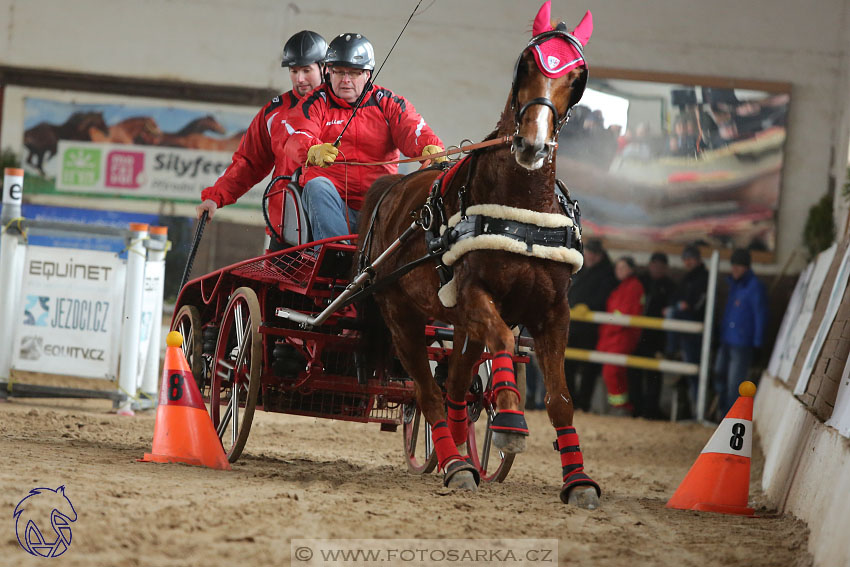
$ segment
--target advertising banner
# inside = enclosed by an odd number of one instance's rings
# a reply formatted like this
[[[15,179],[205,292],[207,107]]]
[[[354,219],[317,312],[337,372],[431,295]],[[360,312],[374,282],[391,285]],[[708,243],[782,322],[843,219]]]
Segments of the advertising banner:
[[[805,392],[819,355],[842,301],[850,274],[850,246],[845,251],[829,296],[827,307],[808,352],[799,375],[797,379],[794,394],[799,396]]]
[[[82,103],[29,97],[25,99],[24,137],[23,144],[28,193],[56,193],[165,200],[197,201],[203,188],[212,185],[228,165],[256,111],[248,108],[212,109],[186,102],[172,102],[167,106],[141,103],[117,95],[114,103]],[[244,195],[235,206],[256,208],[268,179]]]
[[[150,347],[153,325],[162,325],[162,312],[157,310],[161,303],[165,272],[165,261],[148,261],[145,265],[145,274],[142,298],[142,312],[137,371],[137,383],[141,388],[146,361]]]
[[[16,370],[114,380],[117,376],[118,346],[120,338],[125,272],[125,266],[115,253],[36,246],[27,247],[21,298],[16,316],[16,328],[13,350],[12,368]]]

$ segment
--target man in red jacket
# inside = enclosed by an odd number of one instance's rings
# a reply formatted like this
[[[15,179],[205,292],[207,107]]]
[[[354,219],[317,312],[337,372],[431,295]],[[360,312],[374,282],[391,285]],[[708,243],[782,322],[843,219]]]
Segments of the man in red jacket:
[[[242,139],[230,165],[212,187],[205,188],[201,196],[203,201],[197,208],[198,219],[206,210],[212,220],[217,208],[233,203],[272,171],[274,176],[292,174],[301,164],[287,158],[283,151],[284,144],[294,130],[290,122],[300,99],[321,84],[327,44],[322,36],[314,32],[305,30],[294,35],[285,43],[281,66],[289,68],[292,90],[275,97],[258,112]],[[269,197],[269,218],[278,233],[282,235],[282,192]],[[273,241],[269,244],[272,250],[280,249],[281,243]]]
[[[427,156],[444,151],[441,141],[407,100],[385,88],[368,83],[375,65],[373,46],[363,35],[354,33],[343,33],[329,43],[326,61],[329,71],[324,84],[299,103],[297,115],[291,119],[295,130],[286,143],[285,153],[294,162],[307,165],[301,178],[303,185],[303,198],[314,240],[354,233],[365,194],[374,180],[383,175],[397,173],[398,165],[362,166],[332,165],[339,154],[342,162],[379,162],[399,159],[399,150],[408,156]],[[342,138],[338,149],[333,144],[351,117],[360,94],[365,97]]]
[[[635,272],[635,262],[630,256],[624,256],[615,263],[615,274],[620,283],[609,296],[607,303],[607,312],[629,315],[642,315],[644,310],[644,289]],[[608,399],[613,415],[630,416],[633,408],[628,397],[627,367],[605,364],[602,369],[603,377],[608,393]],[[633,354],[641,335],[641,328],[607,324],[599,326],[599,338],[597,347],[598,351],[622,354]]]

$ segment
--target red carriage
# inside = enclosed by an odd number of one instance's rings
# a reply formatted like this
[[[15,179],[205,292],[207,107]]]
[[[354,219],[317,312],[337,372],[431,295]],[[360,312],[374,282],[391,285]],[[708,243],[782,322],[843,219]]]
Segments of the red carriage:
[[[394,432],[402,425],[405,457],[411,472],[426,473],[436,469],[437,459],[431,441],[430,429],[415,403],[413,381],[396,362],[385,368],[365,369],[359,350],[362,322],[358,320],[356,304],[347,304],[329,314],[319,325],[305,325],[281,314],[289,309],[313,317],[327,308],[347,288],[357,247],[347,243],[354,235],[306,243],[231,265],[188,282],[180,293],[170,328],[184,334],[184,350],[229,460],[235,463],[246,445],[255,410],[379,424],[382,431]],[[495,413],[489,366],[490,355],[486,352],[479,361],[479,370],[467,396],[470,422],[468,440],[470,456],[484,480],[503,481],[511,466],[515,455],[501,453],[492,446],[492,434],[485,425]],[[427,326],[424,341],[437,379],[446,378],[445,365],[451,352],[452,328],[436,324]],[[305,241],[308,230],[300,210],[299,188],[292,182],[287,186],[284,213],[290,231],[282,237],[289,242]],[[518,366],[528,362],[528,355],[517,353],[513,360]],[[525,379],[519,385],[524,396]]]

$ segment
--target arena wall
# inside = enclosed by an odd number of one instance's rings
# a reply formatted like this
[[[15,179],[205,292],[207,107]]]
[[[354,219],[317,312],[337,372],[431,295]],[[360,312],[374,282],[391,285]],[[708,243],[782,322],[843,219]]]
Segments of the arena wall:
[[[844,533],[850,520],[850,441],[835,428],[824,424],[833,418],[840,387],[850,388],[850,379],[845,374],[850,345],[850,290],[847,286],[847,276],[840,269],[850,241],[844,240],[838,247],[817,299],[812,318],[806,330],[787,382],[766,372],[762,377],[755,402],[754,418],[765,461],[761,484],[765,492],[778,511],[791,513],[806,521],[810,529],[809,546],[817,565],[827,566],[850,565],[850,543]],[[804,372],[804,361],[819,335],[823,340],[811,372]],[[831,321],[828,305],[833,294],[841,300]],[[802,373],[804,380],[797,396],[794,392]]]
[[[779,215],[778,264],[782,264],[800,244],[808,207],[844,178],[850,130],[850,0],[825,0],[815,3],[756,1],[681,2],[662,0],[634,3],[598,0],[584,4],[554,0],[553,14],[575,24],[587,8],[594,13],[595,30],[587,51],[593,73],[608,68],[726,78],[731,83],[753,80],[788,82],[792,85],[792,99]],[[279,49],[289,35],[304,28],[317,30],[329,37],[343,31],[361,31],[373,41],[381,61],[416,3],[385,0],[361,0],[347,3],[263,0],[224,2],[216,0],[153,0],[143,3],[126,0],[77,0],[72,9],[57,0],[0,0],[0,65],[14,67],[264,89],[285,87],[288,81],[278,62]],[[448,144],[467,138],[480,139],[495,123],[507,97],[509,73],[518,52],[528,38],[531,20],[541,0],[424,0],[421,13],[411,25],[378,81],[410,98]],[[3,146],[20,138],[3,136]],[[846,212],[846,203],[838,200],[839,209]]]

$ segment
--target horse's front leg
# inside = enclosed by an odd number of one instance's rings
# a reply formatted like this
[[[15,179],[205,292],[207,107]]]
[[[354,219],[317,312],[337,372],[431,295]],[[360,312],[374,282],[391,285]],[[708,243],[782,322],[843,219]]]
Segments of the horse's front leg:
[[[463,300],[458,302],[458,308],[463,310],[463,315],[459,319],[466,321],[469,334],[474,339],[485,343],[490,349],[493,357],[492,364],[492,375],[493,389],[496,399],[497,414],[491,423],[490,428],[493,432],[493,444],[505,453],[519,453],[525,451],[528,428],[521,405],[520,393],[516,385],[516,377],[512,359],[515,345],[515,338],[511,330],[502,319],[490,294],[478,287],[470,285],[463,290]]]
[[[468,436],[468,421],[467,404],[465,399],[473,378],[473,369],[479,360],[485,344],[469,338],[469,334],[464,327],[456,327],[451,355],[449,361],[449,369],[446,384],[446,403],[449,428],[458,451],[463,456],[468,456],[467,440]]]
[[[561,500],[565,503],[573,504],[585,509],[596,509],[599,505],[600,487],[584,471],[582,455],[577,434],[573,424],[573,402],[566,384],[563,365],[564,352],[567,342],[568,326],[563,323],[569,321],[569,309],[566,305],[561,309],[553,309],[552,314],[539,330],[533,330],[536,356],[543,372],[546,391],[545,403],[550,420],[555,429],[557,437],[555,445],[560,455],[563,483],[560,494]],[[553,316],[559,311],[564,312],[561,317]]]

